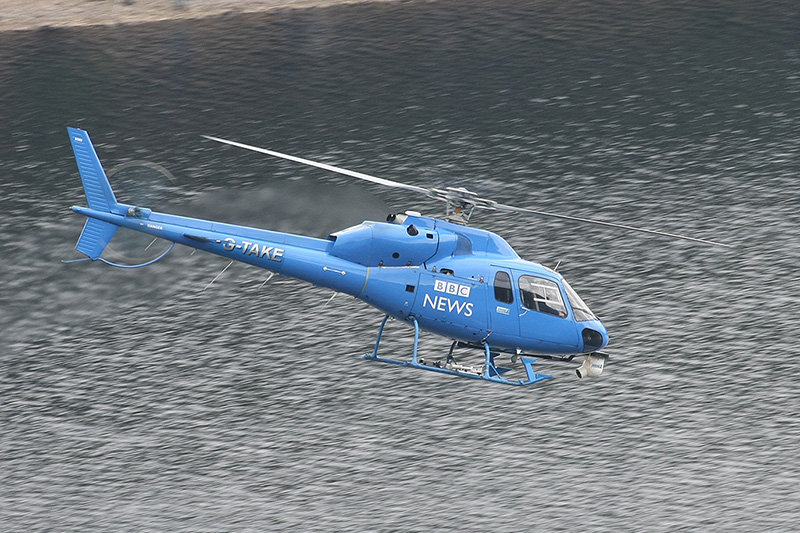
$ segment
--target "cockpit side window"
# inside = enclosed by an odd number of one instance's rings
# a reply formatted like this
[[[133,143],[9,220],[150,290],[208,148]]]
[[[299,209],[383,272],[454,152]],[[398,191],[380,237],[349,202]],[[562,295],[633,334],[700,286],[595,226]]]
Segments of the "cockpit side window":
[[[519,277],[520,291],[520,295],[522,300],[522,304],[525,308],[561,317],[567,317],[567,311],[558,286],[555,282],[542,278],[526,275]]]
[[[513,303],[513,289],[511,279],[508,273],[503,271],[498,271],[495,277],[494,284],[494,293],[497,301],[508,304]]]

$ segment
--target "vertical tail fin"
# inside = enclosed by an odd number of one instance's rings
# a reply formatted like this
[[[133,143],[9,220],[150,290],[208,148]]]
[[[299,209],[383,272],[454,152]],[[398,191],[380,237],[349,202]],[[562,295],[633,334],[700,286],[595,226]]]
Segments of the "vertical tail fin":
[[[87,132],[76,128],[68,128],[71,142],[88,203],[90,208],[98,211],[109,212],[117,205],[117,201]],[[86,223],[76,246],[77,250],[93,260],[98,259],[119,228],[118,226],[93,218],[89,218]]]
[[[87,132],[76,128],[68,128],[71,142],[89,207],[96,210],[110,212],[117,202],[114,194]]]
[[[88,218],[78,241],[76,245],[76,249],[93,260],[97,260],[105,249],[119,228],[118,226],[96,219]]]

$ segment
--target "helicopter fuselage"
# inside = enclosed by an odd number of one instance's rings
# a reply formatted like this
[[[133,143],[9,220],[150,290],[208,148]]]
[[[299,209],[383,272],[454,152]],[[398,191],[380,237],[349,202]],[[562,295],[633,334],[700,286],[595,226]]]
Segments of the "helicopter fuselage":
[[[390,216],[387,222],[368,222],[331,234],[327,240],[156,212],[147,209],[114,202],[107,211],[73,206],[74,211],[95,220],[130,229],[266,269],[281,275],[300,279],[356,297],[388,315],[410,323],[416,321],[422,329],[465,343],[478,346],[487,343],[496,351],[555,355],[587,353],[599,350],[609,342],[606,329],[569,286],[560,274],[539,264],[523,260],[506,241],[494,233],[416,214]],[[77,248],[91,258],[94,250],[104,248],[92,241],[94,233],[85,230]]]

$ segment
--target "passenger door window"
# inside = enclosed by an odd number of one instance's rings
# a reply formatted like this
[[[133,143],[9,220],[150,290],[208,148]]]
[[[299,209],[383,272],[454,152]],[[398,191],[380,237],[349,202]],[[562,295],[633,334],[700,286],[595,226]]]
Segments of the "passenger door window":
[[[503,271],[497,271],[494,282],[494,289],[495,299],[500,302],[508,304],[513,303],[514,300],[512,283],[509,274]]]

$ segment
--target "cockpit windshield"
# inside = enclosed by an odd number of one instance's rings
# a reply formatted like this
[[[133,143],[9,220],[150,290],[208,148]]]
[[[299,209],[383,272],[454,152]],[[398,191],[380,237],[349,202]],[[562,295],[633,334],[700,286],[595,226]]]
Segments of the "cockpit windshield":
[[[568,281],[561,279],[576,321],[585,321],[596,320],[596,318],[589,308],[567,282]]]

